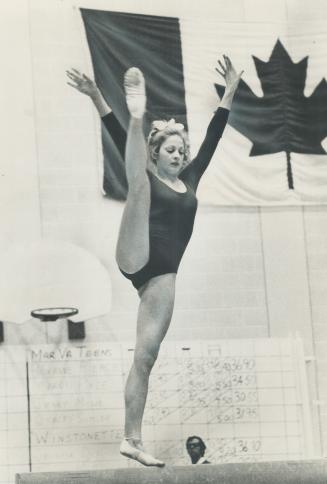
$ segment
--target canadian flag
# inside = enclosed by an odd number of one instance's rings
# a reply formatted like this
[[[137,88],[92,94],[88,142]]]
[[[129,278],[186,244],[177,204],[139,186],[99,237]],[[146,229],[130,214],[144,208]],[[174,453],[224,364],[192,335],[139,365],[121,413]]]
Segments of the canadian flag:
[[[301,24],[293,28],[283,23],[246,24],[184,18],[166,17],[81,9],[96,81],[125,132],[128,124],[128,115],[123,94],[123,75],[128,67],[137,66],[143,71],[146,80],[148,101],[145,132],[153,120],[174,118],[188,127],[193,157],[202,142],[209,120],[219,104],[224,89],[215,68],[217,59],[225,53],[230,56],[237,70],[246,70],[234,100],[227,128],[198,190],[198,197],[201,203],[217,205],[282,205],[320,204],[327,202],[327,87],[324,77],[327,71],[327,32],[313,24]],[[104,189],[108,196],[122,200],[126,197],[127,187],[123,161],[124,136],[111,136],[103,129],[102,135],[104,158]]]

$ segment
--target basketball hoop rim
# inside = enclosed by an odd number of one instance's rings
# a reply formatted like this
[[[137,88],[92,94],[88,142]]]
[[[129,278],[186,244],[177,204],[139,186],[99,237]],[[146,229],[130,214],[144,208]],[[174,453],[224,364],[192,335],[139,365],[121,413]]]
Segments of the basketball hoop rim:
[[[78,314],[78,309],[71,307],[49,307],[45,308],[41,308],[33,309],[30,313],[32,317],[39,319],[42,321],[54,321],[58,319],[61,319],[73,316]]]

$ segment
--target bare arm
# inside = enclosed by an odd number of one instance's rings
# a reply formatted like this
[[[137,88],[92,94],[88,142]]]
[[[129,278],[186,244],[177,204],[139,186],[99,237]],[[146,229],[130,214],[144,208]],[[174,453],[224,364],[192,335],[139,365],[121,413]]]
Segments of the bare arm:
[[[226,84],[226,88],[222,99],[220,103],[219,107],[224,108],[230,110],[235,92],[236,92],[240,79],[244,71],[241,71],[238,75],[231,61],[228,56],[224,55],[223,56],[225,64],[218,60],[218,64],[219,68],[217,66],[216,69],[217,73],[224,78]]]
[[[90,97],[100,116],[100,117],[104,117],[112,111],[105,100],[100,90],[94,81],[85,75],[81,73],[76,69],[66,70],[67,77],[73,82],[66,82],[71,86],[80,92]]]

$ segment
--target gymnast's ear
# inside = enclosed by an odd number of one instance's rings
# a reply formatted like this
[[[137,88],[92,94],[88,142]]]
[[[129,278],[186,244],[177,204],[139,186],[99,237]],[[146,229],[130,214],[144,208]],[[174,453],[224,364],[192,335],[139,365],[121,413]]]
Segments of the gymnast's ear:
[[[152,162],[156,163],[157,159],[158,159],[159,153],[157,149],[157,147],[152,147],[154,146],[150,147],[149,146],[149,151],[150,157]]]

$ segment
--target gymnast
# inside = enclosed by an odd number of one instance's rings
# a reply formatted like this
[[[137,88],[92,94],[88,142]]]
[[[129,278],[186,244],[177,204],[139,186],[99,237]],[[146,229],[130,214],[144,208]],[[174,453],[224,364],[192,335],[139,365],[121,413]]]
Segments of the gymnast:
[[[125,158],[128,192],[120,227],[116,252],[118,266],[123,275],[130,280],[138,292],[140,300],[137,319],[137,332],[133,363],[126,383],[125,394],[125,436],[120,447],[120,453],[145,465],[163,467],[164,463],[145,451],[142,442],[142,421],[148,390],[149,377],[172,318],[174,304],[176,276],[181,259],[192,234],[197,205],[196,192],[200,180],[212,157],[226,125],[229,111],[242,73],[237,74],[228,56],[223,56],[223,60],[218,62],[216,70],[225,80],[226,88],[218,109],[211,120],[204,140],[195,158],[190,162],[188,137],[183,125],[173,121],[154,121],[146,144],[143,129],[143,118],[146,107],[145,81],[142,72],[133,66],[125,74],[124,82],[126,101],[130,116],[125,152]],[[70,85],[91,98],[110,134],[119,133],[119,124],[95,83],[84,74],[74,69],[67,71]]]

